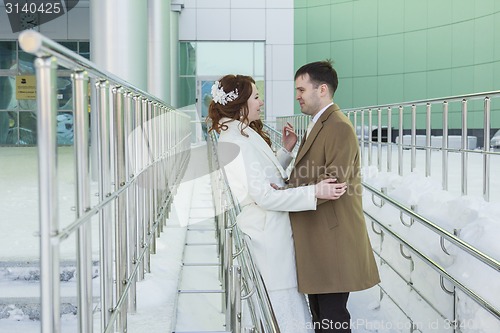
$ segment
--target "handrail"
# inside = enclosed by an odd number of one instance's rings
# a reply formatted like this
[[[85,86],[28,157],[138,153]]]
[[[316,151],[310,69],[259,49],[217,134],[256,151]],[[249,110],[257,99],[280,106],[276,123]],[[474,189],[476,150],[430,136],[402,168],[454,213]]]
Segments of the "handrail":
[[[38,122],[40,235],[41,305],[41,333],[60,332],[60,307],[59,254],[61,241],[66,240],[70,234],[76,233],[77,265],[78,333],[91,333],[93,329],[91,216],[99,213],[100,315],[102,332],[127,331],[127,312],[136,312],[136,282],[144,279],[144,272],[150,272],[150,256],[156,252],[156,237],[163,229],[174,193],[184,174],[190,154],[190,117],[175,110],[159,99],[115,76],[100,69],[82,57],[34,31],[25,31],[19,35],[19,42],[24,51],[36,54],[35,64],[37,79]],[[56,87],[56,71],[59,63],[72,70],[74,123],[75,134],[74,138],[77,218],[62,230],[58,217],[56,120],[57,110]],[[91,109],[92,129],[97,141],[93,140],[98,174],[98,203],[92,208],[90,199],[89,126],[89,95],[94,103]],[[93,95],[88,90],[90,76],[95,81]]]
[[[430,103],[434,103],[456,101],[462,101],[463,99],[470,100],[474,100],[494,96],[500,96],[500,90],[484,92],[467,94],[444,97],[425,99],[406,102],[396,103],[378,105],[366,106],[346,109],[342,110],[346,113],[352,111],[364,109],[373,109],[396,108],[401,106],[424,105]]]
[[[213,130],[207,135],[207,139],[209,154],[209,159],[212,163],[210,172],[217,172],[221,187],[220,192],[225,203],[222,208],[226,209],[225,213],[229,216],[225,228],[229,228],[232,226],[232,232],[235,248],[235,252],[232,256],[236,257],[240,262],[245,280],[253,282],[254,290],[250,291],[248,284],[246,284],[247,292],[245,298],[253,305],[253,299],[250,295],[257,297],[257,310],[254,305],[250,306],[250,311],[259,310],[261,323],[254,322],[255,327],[259,327],[263,326],[263,333],[278,333],[280,332],[264,282],[254,261],[252,249],[248,244],[249,240],[248,237],[241,233],[236,223],[236,217],[241,212],[239,204],[235,199],[229,187],[225,173],[223,168],[219,165],[216,145],[218,140],[216,135]],[[224,263],[227,267],[231,265],[231,259]],[[251,318],[255,320],[258,318]]]
[[[416,213],[407,207],[385,194],[363,181],[362,185],[368,190],[382,199],[382,200],[391,204],[401,211],[428,228],[440,236],[445,238],[452,243],[469,254],[480,260],[482,262],[495,270],[500,272],[500,262],[497,260],[483,253],[468,243],[464,241],[422,216]]]
[[[413,252],[429,266],[437,272],[444,277],[454,285],[458,287],[466,294],[470,297],[482,307],[492,314],[498,319],[500,319],[500,310],[496,309],[493,305],[480,296],[475,293],[470,289],[456,279],[445,270],[442,266],[438,264],[433,260],[424,254],[415,247],[409,243],[396,233],[379,221],[372,215],[365,211],[365,215],[371,220],[377,223],[382,229],[389,234],[394,238],[401,244],[402,244]]]

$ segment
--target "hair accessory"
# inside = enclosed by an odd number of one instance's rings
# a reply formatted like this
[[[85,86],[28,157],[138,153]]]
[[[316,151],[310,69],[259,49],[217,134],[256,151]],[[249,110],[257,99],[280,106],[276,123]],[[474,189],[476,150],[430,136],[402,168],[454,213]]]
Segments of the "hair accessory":
[[[234,101],[237,97],[238,99],[238,89],[235,89],[235,90],[228,93],[225,93],[219,81],[215,81],[215,82],[212,87],[211,90],[212,97],[214,102],[219,104],[224,105],[231,101]]]

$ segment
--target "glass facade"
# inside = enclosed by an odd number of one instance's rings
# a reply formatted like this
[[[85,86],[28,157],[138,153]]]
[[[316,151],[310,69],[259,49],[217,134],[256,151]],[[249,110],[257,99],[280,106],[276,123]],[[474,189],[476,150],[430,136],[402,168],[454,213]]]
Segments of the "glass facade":
[[[36,115],[37,111],[36,100],[26,96],[17,95],[16,78],[21,84],[35,75],[33,62],[35,57],[22,51],[16,41],[0,41],[0,145],[36,145]],[[58,71],[57,88],[57,96],[60,112],[57,117],[58,129],[58,144],[68,145],[73,143],[72,87],[70,76],[70,72],[61,67]],[[90,58],[90,47],[88,41],[62,41],[62,45],[88,59]]]
[[[214,78],[218,78],[229,73],[247,75],[252,76],[258,84],[260,94],[263,98],[265,92],[264,85],[265,63],[264,42],[180,42],[179,66],[179,107],[196,104],[197,102],[197,90],[202,94],[201,99],[205,97],[200,89],[197,89],[199,82],[205,82],[208,78],[212,83]]]

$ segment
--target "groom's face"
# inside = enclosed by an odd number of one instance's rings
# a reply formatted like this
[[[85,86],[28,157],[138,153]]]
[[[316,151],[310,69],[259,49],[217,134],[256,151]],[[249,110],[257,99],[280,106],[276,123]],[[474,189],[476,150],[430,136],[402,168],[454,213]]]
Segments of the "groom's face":
[[[307,115],[314,116],[321,108],[321,100],[319,92],[319,86],[315,87],[313,83],[311,82],[308,74],[303,74],[305,75],[300,76],[295,80],[296,92],[296,100],[299,102],[302,113]]]

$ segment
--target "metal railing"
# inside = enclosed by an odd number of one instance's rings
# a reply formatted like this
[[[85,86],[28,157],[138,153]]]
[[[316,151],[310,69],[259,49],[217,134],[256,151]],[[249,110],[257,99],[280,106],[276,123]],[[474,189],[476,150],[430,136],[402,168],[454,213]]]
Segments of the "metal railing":
[[[223,169],[219,163],[217,151],[217,136],[213,131],[207,135],[207,144],[212,182],[212,188],[215,204],[215,208],[217,219],[217,235],[219,247],[219,255],[221,259],[220,272],[221,281],[226,294],[225,308],[226,312],[226,327],[235,333],[240,332],[242,328],[242,319],[249,315],[252,323],[254,332],[271,333],[276,333],[280,332],[263,280],[254,261],[249,238],[240,231],[236,224],[236,218],[240,211],[239,203],[234,199],[230,189]],[[241,271],[241,286],[244,293],[242,296],[239,289],[240,284],[234,283],[234,273]],[[248,313],[242,313],[241,301],[247,301],[248,307]],[[238,265],[233,265],[234,260],[238,260]]]
[[[460,96],[447,98],[397,104],[399,111],[399,139],[396,145],[401,153],[403,149],[411,149],[412,155],[411,160],[413,172],[416,162],[416,149],[425,149],[426,167],[426,175],[430,176],[430,149],[442,149],[443,163],[443,189],[447,188],[446,182],[448,173],[447,154],[451,151],[462,153],[462,194],[468,193],[463,188],[467,188],[467,153],[483,154],[483,191],[485,200],[489,200],[489,157],[497,153],[490,151],[489,143],[490,137],[490,98],[500,96],[500,91],[495,92]],[[453,314],[449,319],[435,307],[433,303],[424,297],[417,288],[392,266],[386,258],[374,249],[375,254],[393,271],[432,308],[444,319],[454,331],[460,331],[460,323],[457,311],[457,297],[455,288],[463,292],[496,319],[500,321],[500,310],[465,284],[417,247],[386,225],[386,223],[365,210],[365,214],[372,224],[373,232],[380,236],[380,242],[384,241],[384,234],[388,234],[399,243],[401,255],[414,265],[411,256],[404,253],[402,248],[407,248],[427,265],[439,274],[441,287],[445,293],[453,295]],[[372,194],[372,200],[376,206],[381,207],[388,202],[399,211],[401,223],[407,227],[411,227],[415,221],[424,226],[434,233],[440,241],[441,249],[449,255],[444,245],[445,240],[449,242],[496,272],[500,272],[500,262],[429,220],[416,213],[414,207],[409,208],[388,196],[384,188],[379,191],[365,182],[361,182],[364,188]],[[485,138],[483,148],[478,150],[467,149],[466,144],[467,130],[462,130],[461,144],[463,148],[453,149],[448,147],[448,112],[448,102],[460,102],[462,106],[462,118],[466,118],[467,112],[467,101],[472,99],[484,99]],[[358,134],[362,155],[368,154],[368,159],[362,159],[364,165],[372,165],[372,145],[374,144],[371,131],[365,134],[365,119],[364,112],[368,113],[368,128],[373,128],[371,120],[371,109],[377,110],[378,121],[376,142],[378,146],[376,151],[378,171],[382,171],[382,127],[391,128],[391,109],[396,105],[384,105],[382,106],[345,110],[356,128],[357,113],[361,114],[361,130]],[[431,146],[430,135],[431,104],[443,103],[443,132],[442,147]],[[426,145],[420,146],[416,144],[416,105],[426,105]],[[309,122],[309,116],[301,115],[286,117],[278,117],[277,122],[278,129],[282,128],[287,121],[293,124],[301,140]],[[403,118],[402,113],[405,107],[409,107],[411,111],[411,144],[403,144]],[[275,149],[281,147],[281,133],[275,129],[265,125],[266,129],[272,138]],[[386,144],[387,148],[387,171],[391,171],[392,162],[390,153],[392,145],[391,130],[387,130]],[[400,309],[407,317],[412,322],[411,314],[406,313],[394,300],[388,292],[380,285],[381,293],[386,294]],[[387,110],[387,125],[381,122],[381,113],[383,109]],[[454,287],[452,291],[447,290],[443,283],[444,279],[450,282]],[[402,175],[402,154],[398,155],[399,174]],[[409,216],[410,224],[403,220],[403,216]],[[375,203],[374,196],[380,198],[380,204]],[[375,231],[374,224],[379,225],[381,231]]]
[[[156,239],[166,220],[173,194],[181,179],[190,155],[190,118],[174,110],[160,100],[117,77],[98,68],[93,63],[34,31],[20,33],[19,42],[23,50],[37,56],[35,62],[37,81],[37,126],[39,161],[40,255],[41,275],[41,333],[61,332],[59,265],[60,244],[71,235],[76,234],[77,266],[78,332],[93,332],[93,311],[91,218],[99,215],[99,242],[100,312],[101,332],[127,331],[127,313],[136,311],[136,282],[144,279],[144,272],[150,272],[150,255],[156,251]],[[59,64],[72,71],[74,118],[74,143],[76,186],[76,219],[61,229],[58,216],[56,118],[57,113],[56,84],[56,71]],[[91,199],[90,142],[97,153],[93,162],[97,167],[98,203],[92,206]],[[95,135],[95,140],[89,140],[89,128]],[[93,83],[93,91],[89,91],[89,78]],[[89,114],[89,99],[93,106]],[[88,125],[90,116],[93,126]]]
[[[347,109],[342,110],[348,116],[356,130],[360,143],[361,166],[373,165],[373,148],[376,147],[376,164],[379,171],[383,170],[383,159],[382,148],[386,146],[386,164],[385,171],[392,172],[393,164],[393,149],[397,149],[397,165],[399,176],[404,174],[404,161],[403,151],[407,149],[411,151],[410,171],[414,171],[417,164],[417,150],[425,150],[425,176],[431,176],[431,151],[438,150],[442,152],[441,159],[441,181],[443,190],[449,190],[449,153],[453,152],[461,154],[461,169],[460,186],[462,195],[467,195],[469,186],[469,154],[482,155],[482,196],[486,201],[490,201],[490,160],[492,155],[500,156],[500,152],[491,151],[490,143],[492,126],[491,121],[492,102],[500,97],[500,91],[486,92],[390,104]],[[479,149],[471,149],[469,125],[470,114],[469,109],[470,103],[478,101],[483,104],[473,113],[477,117],[482,116],[483,124],[482,128],[483,142]],[[296,115],[285,117],[277,117],[276,124],[278,129],[283,127],[286,122],[293,123],[300,139],[305,132],[310,117],[305,115]],[[460,110],[460,135],[451,135],[449,126],[450,120],[450,110],[454,108]],[[456,149],[450,146],[450,139],[460,139],[460,145]],[[393,128],[396,124],[398,129],[394,131],[397,137],[393,137]],[[440,126],[436,126],[436,121],[441,121]],[[440,113],[440,118],[434,117]],[[442,135],[432,135],[438,132]],[[397,110],[397,114],[392,113]]]

